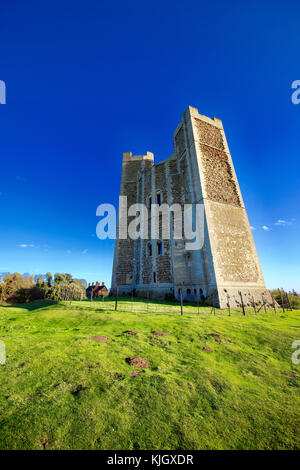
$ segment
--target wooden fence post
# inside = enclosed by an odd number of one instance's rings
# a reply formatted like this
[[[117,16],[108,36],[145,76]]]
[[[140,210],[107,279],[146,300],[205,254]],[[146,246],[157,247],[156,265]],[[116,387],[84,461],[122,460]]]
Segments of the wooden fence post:
[[[180,288],[180,297],[181,311],[181,315],[183,315],[183,303],[182,292],[182,288]]]
[[[116,289],[115,307],[115,311],[119,310],[118,309],[118,286]]]
[[[244,317],[246,315],[243,299],[242,293],[240,290],[239,293],[241,300],[241,301],[243,312]]]
[[[272,294],[271,295],[273,306],[275,314],[276,312],[276,307],[274,298]]]
[[[281,304],[283,312],[285,312],[284,304],[283,299],[282,290],[280,290],[281,302],[282,306]]]
[[[289,293],[286,293],[286,297],[288,302],[289,310],[293,310],[291,306],[290,301],[288,294]]]
[[[230,297],[227,293],[227,304],[228,308],[229,316],[231,316],[230,301]]]
[[[254,309],[255,315],[257,312],[256,311],[256,307],[253,295],[252,296],[252,304]]]
[[[262,299],[265,312],[266,314],[267,312],[265,302],[264,296],[262,294]]]

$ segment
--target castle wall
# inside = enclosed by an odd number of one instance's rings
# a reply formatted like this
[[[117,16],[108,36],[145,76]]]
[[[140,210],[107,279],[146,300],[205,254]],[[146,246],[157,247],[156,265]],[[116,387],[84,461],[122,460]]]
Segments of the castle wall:
[[[123,292],[130,292],[136,284],[137,270],[137,262],[138,254],[136,241],[129,239],[119,239],[118,235],[121,228],[118,219],[117,228],[117,237],[115,243],[115,248],[111,290],[115,291],[116,285],[121,287]],[[128,207],[137,202],[139,192],[142,186],[138,180],[139,172],[145,171],[153,166],[153,154],[149,152],[144,156],[134,156],[129,152],[123,154],[122,171],[120,191],[120,196],[127,196],[127,201]],[[128,225],[135,218],[133,217],[128,217]]]
[[[222,122],[216,118],[212,119],[199,115],[197,110],[190,108],[189,112],[185,113],[185,126],[190,127],[190,134],[194,151],[194,157],[197,161],[199,170],[199,177],[205,210],[205,214],[208,231],[208,238],[212,257],[208,263],[215,276],[217,291],[213,296],[217,305],[226,307],[228,302],[233,306],[240,306],[241,301],[240,292],[246,305],[253,297],[255,302],[261,302],[263,294],[265,300],[271,302],[270,295],[266,290],[252,234],[237,179],[223,128]]]
[[[112,286],[113,291],[118,284],[121,293],[135,291],[141,296],[149,295],[153,298],[162,298],[173,293],[179,299],[179,289],[182,289],[183,297],[190,300],[208,298],[211,303],[224,308],[229,303],[232,307],[241,305],[240,291],[245,305],[253,302],[261,303],[262,294],[267,302],[272,302],[266,290],[246,212],[221,121],[200,115],[195,108],[189,107],[174,133],[174,154],[159,164],[153,165],[153,155],[149,152],[144,156],[133,156],[127,152],[123,157],[122,174],[120,194],[128,196],[128,207],[132,204],[138,202],[148,205],[150,196],[153,204],[157,202],[157,194],[160,193],[161,203],[185,205],[199,203],[204,205],[204,215],[203,226],[197,228],[204,231],[204,243],[201,249],[186,251],[185,240],[176,240],[172,238],[173,224],[171,224],[171,240],[162,239],[161,231],[159,237],[163,247],[162,254],[157,253],[157,240],[116,240]],[[148,223],[148,233],[151,238],[151,217],[155,216],[149,212]],[[148,247],[151,243],[153,256],[149,256]],[[161,229],[161,216],[158,223]]]

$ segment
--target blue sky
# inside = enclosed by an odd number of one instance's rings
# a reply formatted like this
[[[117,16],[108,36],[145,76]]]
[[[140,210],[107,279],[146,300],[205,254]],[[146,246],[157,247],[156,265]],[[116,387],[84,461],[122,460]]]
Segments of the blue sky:
[[[102,203],[117,204],[123,150],[138,154],[153,151],[157,162],[169,156],[172,151],[172,134],[188,104],[197,107],[201,114],[222,119],[253,232],[267,287],[300,288],[300,256],[299,251],[300,217],[299,211],[300,153],[299,129],[300,105],[291,104],[292,82],[300,78],[299,20],[300,3],[296,1],[216,1],[212,3],[199,1],[138,1],[120,2],[87,0],[17,1],[0,1],[1,28],[0,80],[4,80],[7,88],[7,104],[0,106],[0,270],[36,273],[67,272],[90,281],[104,281],[110,286],[114,241],[100,241],[95,235],[97,206]]]

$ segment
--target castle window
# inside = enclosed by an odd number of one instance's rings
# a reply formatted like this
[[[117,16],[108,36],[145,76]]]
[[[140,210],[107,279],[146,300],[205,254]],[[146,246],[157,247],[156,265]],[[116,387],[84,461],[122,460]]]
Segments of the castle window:
[[[160,207],[161,203],[161,196],[160,192],[158,193],[157,194],[157,203]]]
[[[151,209],[152,201],[152,197],[153,196],[149,195],[148,200],[148,205],[149,209]]]
[[[153,272],[153,282],[156,283],[156,272]]]
[[[157,244],[157,253],[158,255],[162,255],[162,242],[158,241]]]
[[[197,291],[195,287],[194,290],[194,295],[197,295]]]
[[[190,295],[191,293],[191,289],[188,288],[187,291],[187,295]]]
[[[152,255],[152,246],[150,243],[147,245],[148,255],[150,258]]]

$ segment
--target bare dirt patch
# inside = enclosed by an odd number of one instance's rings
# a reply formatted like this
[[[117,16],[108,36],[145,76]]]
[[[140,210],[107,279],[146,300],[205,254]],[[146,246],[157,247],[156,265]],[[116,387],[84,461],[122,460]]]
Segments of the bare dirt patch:
[[[207,346],[202,346],[202,350],[209,351],[207,352],[212,352],[213,351],[212,348],[211,348]]]
[[[212,333],[213,334],[208,334],[207,337],[211,337],[214,338],[215,342],[221,343],[222,341],[222,340],[228,343],[235,344],[234,342],[224,337],[222,334]]]
[[[99,342],[106,343],[111,341],[112,340],[108,337],[104,336],[92,336],[92,338],[94,341]]]
[[[166,336],[169,334],[167,333],[162,331],[156,330],[151,332],[153,333],[152,334],[159,336]]]
[[[130,365],[139,368],[145,368],[150,367],[150,362],[145,359],[139,356],[134,356],[126,358],[126,362]]]
[[[219,334],[214,333],[206,335],[209,337],[212,337],[216,342],[221,343],[221,336],[223,335]]]
[[[151,337],[150,340],[152,342],[158,344],[169,345],[172,343],[169,341],[164,341],[160,339],[155,337]]]
[[[137,333],[137,331],[135,330],[127,330],[122,333],[126,334],[131,335],[136,335]]]
[[[143,373],[145,373],[145,371],[143,370],[138,371],[140,370],[135,370],[131,372],[130,377],[134,378],[135,377]]]

